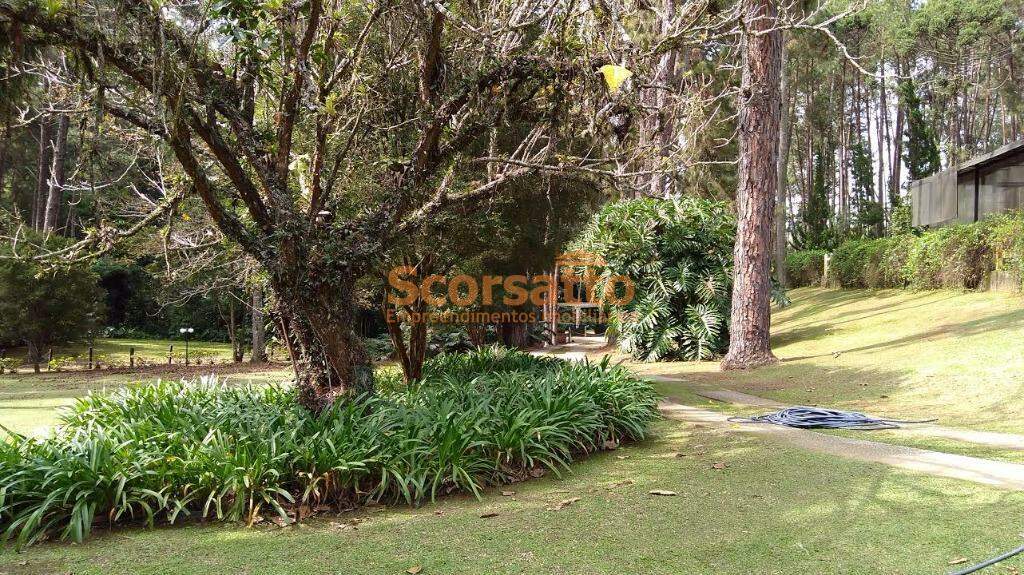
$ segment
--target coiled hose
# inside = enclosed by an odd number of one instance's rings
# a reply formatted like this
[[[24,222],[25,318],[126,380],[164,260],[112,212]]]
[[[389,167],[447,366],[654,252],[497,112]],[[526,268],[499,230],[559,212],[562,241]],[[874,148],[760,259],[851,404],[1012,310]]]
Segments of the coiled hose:
[[[891,429],[899,428],[899,424],[916,423],[931,423],[937,419],[917,420],[901,420],[874,418],[859,412],[845,411],[823,408],[803,406],[796,406],[787,408],[775,412],[749,417],[730,417],[729,421],[744,423],[769,423],[791,427],[809,429],[813,428],[870,430]]]

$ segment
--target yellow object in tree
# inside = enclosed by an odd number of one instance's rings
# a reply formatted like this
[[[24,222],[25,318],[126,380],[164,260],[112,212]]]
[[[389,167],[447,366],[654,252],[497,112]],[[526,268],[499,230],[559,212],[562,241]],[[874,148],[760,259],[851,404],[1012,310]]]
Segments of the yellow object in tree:
[[[618,90],[633,74],[630,70],[622,66],[607,64],[600,67],[599,70],[603,76],[610,91],[614,92]]]

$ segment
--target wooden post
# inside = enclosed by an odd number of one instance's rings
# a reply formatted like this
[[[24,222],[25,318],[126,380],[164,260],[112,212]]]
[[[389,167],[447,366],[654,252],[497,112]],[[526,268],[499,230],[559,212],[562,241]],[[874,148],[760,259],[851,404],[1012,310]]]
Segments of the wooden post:
[[[553,339],[552,344],[557,344],[557,332],[559,320],[558,291],[559,269],[558,260],[556,259],[553,272],[551,278],[552,285],[549,299],[552,311],[551,325]]]
[[[134,368],[135,362],[135,349],[134,347],[130,347],[129,354],[129,364],[130,368]]]
[[[88,369],[93,369],[94,361],[94,349],[91,345],[88,349]]]
[[[169,344],[168,359],[168,365],[172,365],[173,353],[173,349],[174,347],[172,343],[170,346]]]

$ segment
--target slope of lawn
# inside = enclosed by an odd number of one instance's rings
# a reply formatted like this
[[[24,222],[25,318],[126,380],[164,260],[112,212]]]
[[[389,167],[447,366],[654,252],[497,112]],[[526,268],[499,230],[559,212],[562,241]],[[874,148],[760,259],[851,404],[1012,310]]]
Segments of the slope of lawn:
[[[818,405],[859,410],[892,417],[914,419],[937,417],[941,425],[1020,433],[1024,433],[1024,296],[1010,294],[937,291],[918,292],[891,290],[834,290],[804,288],[791,291],[792,306],[773,312],[773,350],[782,361],[779,365],[748,372],[721,372],[716,362],[648,364],[635,365],[639,372],[684,377],[686,384],[659,384],[660,391],[669,395],[706,388],[729,388],[796,405]]]
[[[561,479],[548,477],[509,487],[486,493],[480,502],[468,497],[444,498],[420,508],[377,508],[316,519],[297,527],[188,526],[154,530],[123,529],[101,534],[81,545],[46,543],[19,554],[10,549],[0,552],[0,571],[10,573],[145,574],[249,573],[254,574],[400,574],[417,565],[425,575],[448,573],[670,574],[691,573],[761,573],[932,574],[948,571],[950,562],[979,559],[1019,543],[1022,494],[995,490],[973,484],[903,473],[884,466],[849,462],[786,448],[750,436],[726,434],[673,422],[662,422],[655,427],[656,439],[583,460]],[[648,495],[651,489],[675,490],[677,497]],[[998,573],[1024,564],[1010,560]],[[725,462],[725,469],[711,468],[715,462]]]

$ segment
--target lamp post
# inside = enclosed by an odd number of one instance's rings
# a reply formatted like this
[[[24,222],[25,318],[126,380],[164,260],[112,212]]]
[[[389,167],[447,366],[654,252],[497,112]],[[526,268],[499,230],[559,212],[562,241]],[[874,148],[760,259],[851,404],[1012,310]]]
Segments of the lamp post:
[[[189,327],[184,329],[184,327],[179,329],[179,332],[184,336],[185,342],[185,366],[187,367],[189,364],[189,338],[190,334],[194,333],[194,328]]]

